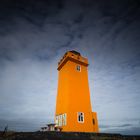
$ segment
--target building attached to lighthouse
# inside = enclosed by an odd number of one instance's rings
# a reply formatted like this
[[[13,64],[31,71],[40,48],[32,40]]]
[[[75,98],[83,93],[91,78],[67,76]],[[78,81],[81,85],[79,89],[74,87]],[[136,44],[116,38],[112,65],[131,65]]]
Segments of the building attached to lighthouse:
[[[97,116],[96,112],[92,112],[92,109],[90,99],[90,94],[88,80],[88,59],[83,57],[79,52],[73,51],[69,51],[64,54],[63,58],[59,61],[57,71],[58,69],[58,88],[56,101],[56,105],[55,122],[57,128],[61,129],[61,131],[72,132],[99,132]]]

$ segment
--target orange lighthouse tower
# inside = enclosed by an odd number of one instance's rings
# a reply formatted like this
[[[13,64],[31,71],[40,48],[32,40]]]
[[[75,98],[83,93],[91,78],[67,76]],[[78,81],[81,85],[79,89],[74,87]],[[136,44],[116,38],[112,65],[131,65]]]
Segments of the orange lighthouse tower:
[[[96,112],[92,112],[92,109],[90,100],[90,96],[88,80],[88,59],[83,57],[79,52],[73,51],[69,51],[65,53],[63,57],[58,64],[58,66],[57,70],[59,71],[58,78],[58,89],[57,93],[56,106],[55,121],[56,127],[61,129],[61,131],[72,132],[99,132],[97,117]]]

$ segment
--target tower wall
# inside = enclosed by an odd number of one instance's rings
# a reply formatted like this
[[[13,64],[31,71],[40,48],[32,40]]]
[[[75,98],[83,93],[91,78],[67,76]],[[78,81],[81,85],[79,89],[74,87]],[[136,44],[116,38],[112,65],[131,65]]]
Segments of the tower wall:
[[[61,60],[58,65],[58,69],[59,73],[58,78],[58,89],[56,105],[56,122],[58,126],[62,128],[62,131],[85,132],[96,132],[98,131],[97,120],[96,114],[92,113],[91,103],[90,100],[90,96],[88,80],[88,60],[80,55],[72,52],[67,52]],[[94,123],[93,122],[93,118],[95,118]]]

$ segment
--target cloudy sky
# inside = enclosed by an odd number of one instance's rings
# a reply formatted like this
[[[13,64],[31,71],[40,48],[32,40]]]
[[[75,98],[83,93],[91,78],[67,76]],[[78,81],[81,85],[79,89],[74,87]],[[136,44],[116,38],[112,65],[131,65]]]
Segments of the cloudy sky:
[[[57,80],[58,76],[57,67],[57,63],[66,51],[71,50],[79,51],[81,54],[89,59],[89,79],[92,107],[93,111],[97,111],[98,115],[99,125],[101,132],[107,132],[127,134],[140,134],[140,50],[140,4],[139,0],[65,0],[19,0],[1,0],[0,3],[0,130],[3,130],[7,124],[11,130],[22,131],[34,131],[48,123],[53,122],[54,118],[57,89]]]

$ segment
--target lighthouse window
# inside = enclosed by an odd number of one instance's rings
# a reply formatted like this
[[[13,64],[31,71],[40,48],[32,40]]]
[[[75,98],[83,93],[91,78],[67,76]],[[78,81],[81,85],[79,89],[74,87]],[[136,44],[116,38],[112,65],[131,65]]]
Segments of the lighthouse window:
[[[83,123],[84,121],[84,113],[80,112],[78,112],[78,121],[79,123]]]
[[[81,66],[79,65],[77,65],[76,69],[77,71],[81,71]]]
[[[55,120],[56,126],[65,126],[66,124],[66,113],[62,114],[61,114],[57,116],[56,116]]]
[[[62,115],[62,125],[65,126],[66,124],[66,113]]]

